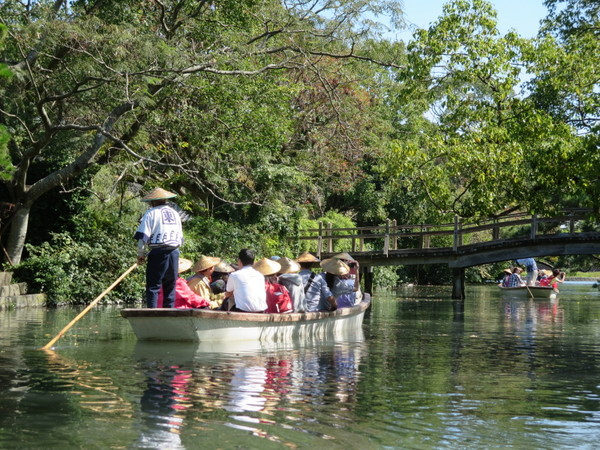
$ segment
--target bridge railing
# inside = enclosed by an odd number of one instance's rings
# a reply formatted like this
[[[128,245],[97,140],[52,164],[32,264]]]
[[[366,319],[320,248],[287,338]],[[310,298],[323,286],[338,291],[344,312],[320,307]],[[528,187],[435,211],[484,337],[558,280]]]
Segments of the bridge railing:
[[[435,248],[452,248],[456,250],[463,245],[519,238],[527,238],[534,239],[542,234],[575,233],[577,222],[590,217],[591,209],[572,209],[563,211],[558,215],[550,217],[541,217],[524,213],[513,213],[476,222],[464,222],[456,215],[453,223],[439,224],[398,224],[396,220],[387,219],[384,225],[365,227],[333,228],[331,223],[319,222],[319,228],[302,230],[297,240],[316,241],[316,248],[310,248],[319,255],[336,251],[367,252],[381,252],[387,256],[390,251]]]

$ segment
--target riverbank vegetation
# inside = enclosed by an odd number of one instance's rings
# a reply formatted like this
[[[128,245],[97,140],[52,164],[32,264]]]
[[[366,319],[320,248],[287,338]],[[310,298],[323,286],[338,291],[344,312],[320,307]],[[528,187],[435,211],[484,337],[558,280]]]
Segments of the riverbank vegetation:
[[[536,38],[526,39],[514,32],[500,33],[492,3],[482,0],[451,0],[430,28],[416,30],[409,42],[390,41],[385,27],[402,28],[401,2],[382,0],[301,1],[251,0],[122,0],[30,1],[5,0],[0,6],[2,33],[0,97],[0,227],[3,263],[57,302],[86,302],[136,259],[132,234],[145,206],[138,201],[140,193],[157,185],[178,193],[177,204],[186,215],[184,257],[206,253],[232,258],[242,246],[254,247],[260,255],[294,255],[304,249],[292,237],[323,220],[338,226],[377,225],[389,218],[402,223],[449,223],[455,215],[474,220],[512,210],[545,213],[569,207],[600,209],[599,173],[600,69],[599,10],[591,0],[545,0],[548,12]],[[389,283],[400,281],[447,281],[448,272],[434,266],[406,268],[380,276]],[[114,298],[134,299],[142,295],[142,271],[124,282]],[[500,265],[471,269],[471,280],[495,275]]]

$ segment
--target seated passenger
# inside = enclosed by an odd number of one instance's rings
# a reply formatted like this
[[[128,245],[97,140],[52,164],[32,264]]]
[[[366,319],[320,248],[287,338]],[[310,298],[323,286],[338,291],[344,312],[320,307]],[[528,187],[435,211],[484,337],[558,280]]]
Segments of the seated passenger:
[[[267,308],[266,300],[265,281],[264,276],[253,267],[255,257],[254,252],[250,249],[242,249],[238,255],[238,263],[239,269],[230,274],[226,288],[228,293],[233,295],[235,306],[230,310],[242,312],[265,312]]]
[[[174,307],[179,309],[192,308],[205,308],[210,305],[209,301],[193,292],[189,287],[185,279],[180,276],[177,277],[175,288],[175,300]],[[193,265],[192,261],[184,258],[179,258],[178,272],[180,274],[188,270]],[[162,286],[158,294],[157,308],[162,308],[164,296]]]
[[[320,260],[308,252],[304,252],[296,259],[301,267],[299,274],[302,277],[303,281],[307,311],[312,312],[319,311],[322,306],[324,310],[335,310],[337,306],[335,299],[328,287],[323,274],[315,274],[311,269],[319,264]]]
[[[226,292],[226,284],[230,274],[234,271],[233,267],[229,264],[223,261],[214,266],[214,270],[212,274],[212,282],[209,284],[213,294],[218,294]]]
[[[348,253],[339,253],[333,257],[339,259],[348,265],[350,271],[347,275],[343,275],[339,277],[344,286],[344,291],[350,291],[348,292],[344,292],[337,296],[335,292],[334,295],[336,296],[337,308],[350,307],[360,302],[362,295],[360,291],[359,268],[358,262]]]
[[[212,310],[220,307],[227,295],[222,293],[218,294],[213,294],[210,287],[212,280],[212,275],[214,271],[214,267],[221,261],[220,258],[201,255],[201,256],[192,269],[196,274],[188,279],[188,285],[193,291],[204,298],[210,299],[210,306]]]
[[[281,266],[278,262],[264,258],[254,263],[253,267],[265,277],[265,287],[267,308],[266,313],[284,313],[293,312],[293,306],[291,298],[286,288],[277,282],[277,278],[276,274],[281,270]]]
[[[508,281],[510,277],[512,274],[512,270],[509,268],[503,270],[503,276],[502,280],[499,284],[499,286],[504,287],[508,287]]]
[[[293,303],[294,312],[304,312],[307,310],[306,301],[302,276],[298,274],[301,268],[297,262],[287,257],[282,257],[278,261],[281,266],[279,274],[278,281],[281,285],[285,286],[289,293]]]
[[[542,286],[550,286],[554,289],[558,289],[558,283],[562,282],[565,280],[566,274],[558,269],[553,269],[552,274],[552,275],[543,280],[541,280],[539,285]]]
[[[353,297],[355,286],[354,280],[345,277],[350,273],[350,267],[340,259],[332,258],[321,261],[321,266],[325,272],[324,277],[326,284],[335,300],[336,304],[336,308],[346,307],[354,305],[354,297]],[[327,305],[322,305],[321,307],[326,310]]]
[[[523,270],[523,269],[519,267],[515,267],[512,274],[511,275],[508,279],[507,286],[505,287],[517,287],[524,286],[527,284],[522,279],[520,275],[520,274]]]

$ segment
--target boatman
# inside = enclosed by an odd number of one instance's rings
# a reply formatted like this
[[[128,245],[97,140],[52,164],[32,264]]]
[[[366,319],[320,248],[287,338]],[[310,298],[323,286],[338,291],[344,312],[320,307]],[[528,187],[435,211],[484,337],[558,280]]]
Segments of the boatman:
[[[525,281],[528,286],[534,286],[537,278],[538,272],[537,264],[533,258],[524,258],[522,259],[517,259],[515,263],[525,266],[527,271],[527,276]]]
[[[138,263],[143,264],[147,258],[146,275],[146,303],[148,308],[156,308],[159,291],[162,285],[164,295],[163,308],[173,308],[175,300],[175,285],[178,274],[179,248],[183,241],[182,225],[179,213],[166,204],[167,200],[177,195],[160,188],[155,188],[140,200],[149,203],[150,207],[143,216],[134,237],[138,242]],[[146,256],[146,246],[150,250]]]

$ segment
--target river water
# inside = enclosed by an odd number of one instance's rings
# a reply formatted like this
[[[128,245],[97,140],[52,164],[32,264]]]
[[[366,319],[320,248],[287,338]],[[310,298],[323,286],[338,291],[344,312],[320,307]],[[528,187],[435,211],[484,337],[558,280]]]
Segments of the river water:
[[[499,447],[534,448],[579,447],[598,448],[600,441],[600,294],[590,284],[564,284],[558,300],[504,300],[493,286],[468,287],[464,309],[449,298],[449,288],[406,288],[395,293],[376,295],[364,322],[362,335],[348,341],[252,349],[236,347],[206,348],[197,345],[137,342],[126,321],[120,318],[118,307],[102,307],[88,314],[58,344],[55,352],[36,351],[77,314],[75,309],[42,310],[34,309],[0,312],[0,447],[29,447],[258,448],[305,447],[362,448]]]

